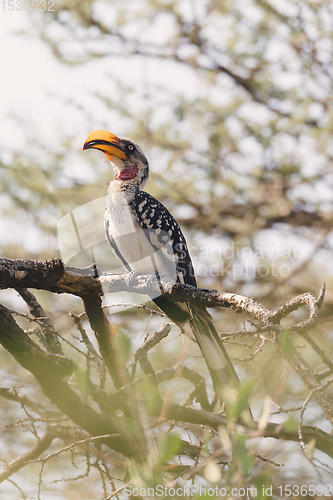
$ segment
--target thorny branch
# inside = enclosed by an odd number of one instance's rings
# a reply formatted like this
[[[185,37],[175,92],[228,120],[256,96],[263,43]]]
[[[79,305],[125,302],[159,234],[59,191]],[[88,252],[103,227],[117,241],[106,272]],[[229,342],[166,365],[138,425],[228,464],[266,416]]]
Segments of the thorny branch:
[[[96,335],[101,354],[116,387],[123,385],[119,379],[119,373],[116,366],[118,361],[114,357],[114,350],[111,345],[113,336],[109,331],[110,327],[106,325],[101,306],[101,296],[106,293],[112,293],[124,291],[142,294],[159,294],[162,286],[166,296],[170,301],[187,302],[194,306],[199,305],[214,308],[227,308],[239,313],[247,313],[255,322],[255,329],[252,334],[257,334],[272,330],[276,335],[276,342],[293,368],[307,386],[312,390],[316,388],[319,383],[298,352],[294,348],[292,357],[284,352],[281,334],[291,330],[306,334],[307,330],[313,327],[318,320],[320,308],[324,299],[325,287],[324,284],[317,298],[308,292],[293,298],[272,312],[251,298],[231,293],[222,293],[215,290],[206,290],[167,281],[161,276],[133,275],[129,283],[126,274],[111,274],[99,273],[96,279],[96,268],[79,269],[75,268],[65,268],[61,260],[57,259],[43,262],[0,259],[0,288],[34,288],[48,290],[55,293],[69,293],[80,296],[83,300],[90,323]],[[287,328],[279,323],[290,313],[305,305],[309,306],[309,314],[306,320],[292,325]],[[331,401],[325,398],[321,403],[326,408],[325,415],[332,421]],[[321,392],[317,390],[318,397],[322,397]]]
[[[41,439],[37,440],[36,444],[27,452],[22,455],[18,457],[8,464],[4,470],[0,474],[0,483],[7,479],[13,474],[22,468],[26,465],[31,461],[37,459],[44,451],[48,449],[52,442],[54,438],[51,433],[46,433]]]
[[[205,290],[168,282],[162,277],[134,275],[128,283],[125,274],[100,274],[95,278],[95,269],[81,269],[65,268],[61,260],[40,261],[0,259],[0,289],[11,288],[17,289],[26,302],[46,341],[42,342],[45,351],[29,338],[14,320],[10,311],[0,305],[0,342],[20,364],[36,377],[48,399],[88,437],[83,440],[94,442],[94,436],[105,445],[125,457],[135,456],[143,451],[141,442],[133,443],[117,417],[118,411],[131,415],[126,398],[127,394],[136,394],[136,389],[145,378],[156,386],[179,375],[193,384],[194,388],[185,406],[170,404],[164,417],[181,425],[202,424],[216,430],[222,425],[226,425],[226,418],[211,412],[204,379],[199,373],[184,366],[165,369],[155,372],[148,358],[148,354],[152,348],[168,335],[171,327],[166,323],[136,351],[135,362],[140,364],[144,377],[121,379],[113,361],[110,340],[111,331],[106,327],[101,304],[102,294],[126,291],[141,294],[157,294],[162,283],[165,296],[172,301],[180,301],[215,308],[227,308],[239,313],[247,313],[253,322],[253,330],[247,334],[262,337],[266,331],[270,334],[270,340],[277,344],[284,357],[309,388],[311,397],[317,398],[328,420],[332,421],[332,401],[325,391],[331,379],[323,383],[321,374],[316,374],[307,365],[290,339],[293,332],[302,335],[325,363],[325,354],[306,333],[317,323],[325,291],[324,285],[317,298],[308,292],[293,298],[272,312],[251,298],[231,293],[221,293],[215,290]],[[28,288],[47,290],[54,293],[70,293],[82,298],[88,319],[98,341],[101,356],[114,383],[114,392],[109,395],[89,381],[90,395],[99,408],[99,412],[80,398],[64,379],[58,362],[63,354],[54,326]],[[300,420],[299,432],[288,432],[280,426],[268,423],[260,432],[262,437],[301,441],[301,445],[315,440],[318,449],[333,457],[333,443],[330,435],[317,428],[304,425]],[[27,453],[10,462],[0,476],[3,480],[32,460],[36,460],[48,447],[56,435],[47,432]],[[281,320],[305,304],[309,310],[308,318],[304,321],[287,327],[280,324]],[[3,387],[0,391],[1,396],[38,411],[33,400]],[[99,356],[86,335],[79,318],[74,318],[92,361],[97,359],[98,370],[102,370]],[[184,441],[179,452],[193,458],[198,457],[201,449]],[[153,413],[159,420],[162,402],[157,396]],[[201,410],[188,407],[195,398],[201,405]],[[331,376],[332,364],[328,361],[326,377]],[[76,446],[65,442],[66,446],[61,451]]]
[[[292,299],[274,311],[270,311],[261,304],[251,298],[231,293],[222,293],[215,290],[198,289],[189,285],[175,284],[161,277],[142,275],[133,275],[129,284],[125,274],[114,274],[98,273],[99,277],[95,277],[96,269],[65,268],[61,260],[57,259],[43,262],[39,261],[0,259],[0,288],[33,288],[47,290],[56,293],[70,293],[81,297],[85,300],[90,297],[101,296],[106,293],[125,292],[134,292],[140,294],[160,294],[161,286],[169,300],[176,302],[188,302],[194,306],[199,305],[214,308],[221,307],[231,309],[238,313],[244,312],[257,322],[257,326],[263,331],[273,328],[277,331],[286,328],[278,326],[281,319],[304,305],[309,307],[310,312],[307,320],[292,326],[293,330],[306,330],[316,324],[325,293],[325,286],[324,284],[317,299],[310,293],[302,294]]]

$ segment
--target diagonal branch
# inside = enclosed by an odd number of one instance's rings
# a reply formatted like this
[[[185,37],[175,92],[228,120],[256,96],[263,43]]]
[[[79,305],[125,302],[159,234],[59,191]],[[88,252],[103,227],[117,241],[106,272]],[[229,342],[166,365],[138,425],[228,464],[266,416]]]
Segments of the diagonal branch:
[[[322,407],[327,418],[333,422],[332,405],[331,399],[321,388],[320,380],[305,362],[297,350],[289,340],[287,335],[289,331],[305,332],[317,323],[325,292],[324,284],[317,299],[309,292],[293,298],[274,311],[270,311],[261,304],[248,297],[230,293],[221,293],[215,290],[206,290],[167,281],[161,275],[157,280],[156,276],[138,275],[131,276],[130,284],[126,274],[101,274],[96,278],[96,268],[85,269],[65,268],[61,260],[53,260],[44,262],[0,259],[0,288],[7,288],[30,287],[47,290],[57,293],[69,293],[79,296],[83,299],[89,320],[98,340],[101,353],[115,384],[118,389],[122,384],[118,378],[119,374],[117,362],[112,346],[112,332],[105,323],[105,319],[101,306],[101,298],[104,293],[113,293],[121,291],[135,292],[141,294],[159,294],[162,285],[167,300],[181,302],[187,302],[194,306],[218,307],[229,308],[238,313],[245,312],[257,322],[257,330],[253,332],[274,330],[276,337],[275,341],[283,355],[305,384],[313,391],[318,402]],[[308,305],[309,313],[307,320],[289,327],[282,326],[278,323],[289,314],[304,305]],[[38,352],[38,348],[33,348],[29,345],[36,358]],[[39,351],[38,357],[46,356],[43,352]],[[11,350],[7,347],[3,344],[6,349]]]
[[[42,326],[42,330],[44,337],[44,342],[49,352],[63,356],[64,356],[57,334],[51,320],[45,313],[42,307],[34,295],[28,290],[24,288],[19,287],[16,289],[28,306],[32,315],[39,320]]]
[[[21,366],[31,372],[38,381],[43,391],[53,404],[81,428],[87,431],[90,435],[95,436],[107,434],[110,436],[103,441],[111,448],[121,453],[126,456],[132,456],[136,453],[133,447],[133,442],[130,446],[125,438],[120,435],[120,430],[117,424],[111,420],[111,416],[104,417],[96,412],[87,404],[83,402],[77,394],[73,391],[68,383],[64,381],[58,368],[52,357],[40,349],[25,333],[14,320],[8,309],[0,304],[0,343],[16,360]]]
[[[201,425],[206,425],[218,431],[219,427],[223,427],[227,426],[228,422],[225,416],[213,413],[202,409],[200,410],[173,404],[168,409],[167,418],[180,422],[184,422]],[[316,448],[333,458],[333,436],[317,427],[307,425],[303,425],[301,429],[304,442],[308,443],[314,439],[316,442]],[[272,437],[270,438],[289,440],[299,442],[299,438],[298,431],[288,431],[280,424],[272,423],[268,423],[262,433],[263,437]]]
[[[290,338],[290,333],[287,329],[283,335],[277,335],[276,342],[283,356],[287,361],[303,382],[311,391],[322,408],[327,419],[333,424],[333,397],[324,391],[326,384],[321,384],[316,375],[296,349]]]
[[[7,479],[13,474],[21,469],[25,466],[29,464],[31,460],[35,460],[47,449],[48,449],[54,438],[55,437],[52,433],[46,432],[42,438],[38,439],[36,443],[32,448],[9,463],[8,463],[6,467],[0,474],[0,483]]]

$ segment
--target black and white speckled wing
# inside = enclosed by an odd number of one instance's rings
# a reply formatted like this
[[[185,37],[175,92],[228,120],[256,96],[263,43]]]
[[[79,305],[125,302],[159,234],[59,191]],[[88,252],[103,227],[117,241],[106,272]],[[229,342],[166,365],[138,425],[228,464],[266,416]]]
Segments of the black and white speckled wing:
[[[137,221],[149,239],[151,245],[157,252],[162,251],[166,259],[173,260],[176,264],[177,280],[181,283],[196,286],[196,280],[192,263],[187,246],[185,238],[177,222],[165,207],[156,199],[144,191],[138,191],[134,197],[130,204]]]

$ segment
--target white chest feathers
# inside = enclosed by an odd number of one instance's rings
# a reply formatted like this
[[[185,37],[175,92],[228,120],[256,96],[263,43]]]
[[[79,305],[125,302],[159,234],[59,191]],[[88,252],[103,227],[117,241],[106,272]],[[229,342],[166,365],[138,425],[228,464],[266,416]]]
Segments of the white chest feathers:
[[[108,221],[109,231],[110,235],[114,238],[128,234],[132,234],[135,230],[135,222],[130,205],[129,205],[127,197],[124,191],[109,189],[107,197],[107,204],[105,217]]]
[[[117,190],[110,186],[107,197],[107,206],[105,216],[106,229],[108,232],[109,238],[117,248],[123,259],[130,267],[134,271],[144,274],[159,274],[166,277],[171,281],[175,281],[177,276],[176,265],[177,260],[170,250],[170,242],[166,242],[158,247],[156,244],[157,240],[154,236],[154,228],[147,229],[143,229],[137,220],[129,203],[127,195],[124,191]],[[165,250],[169,244],[168,252]],[[155,241],[154,246],[151,244]]]

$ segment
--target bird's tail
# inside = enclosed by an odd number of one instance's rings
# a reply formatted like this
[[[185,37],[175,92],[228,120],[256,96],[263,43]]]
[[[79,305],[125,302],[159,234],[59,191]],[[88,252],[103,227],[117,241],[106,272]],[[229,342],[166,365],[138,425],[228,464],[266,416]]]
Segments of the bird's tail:
[[[211,320],[206,317],[201,317],[200,310],[198,313],[195,309],[191,308],[190,313],[190,324],[193,334],[204,357],[212,379],[213,384],[216,394],[220,401],[225,403],[227,414],[229,409],[234,414],[235,410],[230,409],[236,405],[234,395],[239,396],[241,385],[239,379],[229,356],[221,341],[219,336]],[[250,421],[253,422],[252,413],[247,403],[244,408],[239,406],[240,411],[242,410],[241,420],[248,425]]]

